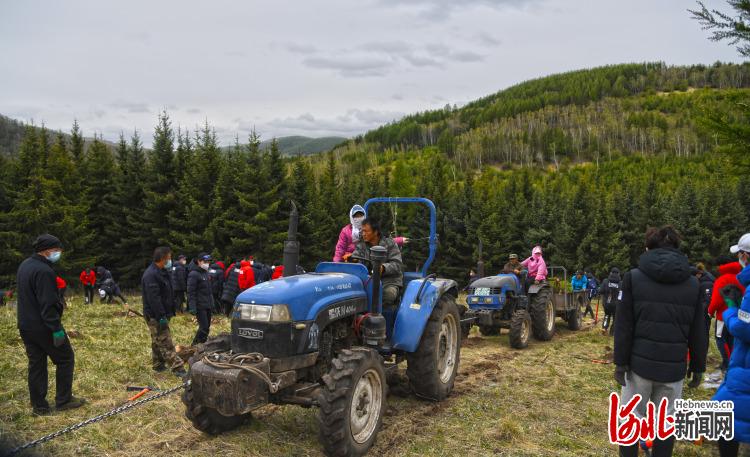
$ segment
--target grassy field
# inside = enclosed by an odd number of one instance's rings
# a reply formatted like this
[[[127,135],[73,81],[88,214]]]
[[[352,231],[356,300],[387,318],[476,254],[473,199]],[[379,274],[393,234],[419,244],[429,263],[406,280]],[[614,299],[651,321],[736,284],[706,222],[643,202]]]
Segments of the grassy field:
[[[444,403],[430,403],[411,398],[390,397],[386,418],[372,455],[387,456],[486,456],[603,456],[616,454],[606,437],[607,397],[616,385],[612,378],[613,365],[592,363],[592,359],[606,359],[613,341],[588,325],[586,330],[571,333],[560,320],[554,340],[544,343],[533,341],[525,351],[509,349],[507,332],[497,337],[481,337],[474,332],[465,343],[455,393]],[[81,334],[71,339],[76,352],[74,394],[89,399],[89,405],[77,410],[40,417],[31,416],[26,383],[26,358],[15,324],[15,311],[8,307],[0,308],[0,431],[3,439],[24,442],[101,413],[123,403],[128,398],[127,385],[151,385],[166,388],[179,384],[170,373],[155,374],[150,368],[150,346],[147,328],[141,318],[124,318],[120,305],[83,305],[81,297],[74,297],[64,319],[65,328]],[[39,448],[41,454],[99,456],[207,455],[214,453],[255,456],[321,456],[317,440],[316,409],[270,405],[254,413],[254,421],[230,433],[212,438],[193,429],[183,414],[183,405],[176,394],[59,438]],[[189,344],[197,327],[188,316],[177,316],[172,323],[175,344]],[[712,456],[712,446],[678,443],[675,456]],[[712,392],[701,390],[685,390],[685,398],[709,398]],[[221,317],[212,327],[212,333],[229,330],[229,322]],[[718,365],[718,355],[711,344],[709,372]],[[50,401],[54,398],[54,368],[50,368]],[[132,296],[131,304],[140,311],[140,299]]]

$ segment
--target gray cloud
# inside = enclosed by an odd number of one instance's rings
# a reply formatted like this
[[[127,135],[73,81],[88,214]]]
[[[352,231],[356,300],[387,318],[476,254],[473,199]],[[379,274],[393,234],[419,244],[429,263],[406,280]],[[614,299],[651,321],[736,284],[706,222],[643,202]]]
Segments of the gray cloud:
[[[356,46],[350,49],[342,49],[326,56],[315,56],[306,58],[301,62],[309,68],[322,69],[336,71],[343,77],[374,77],[385,76],[396,69],[423,68],[427,67],[442,68],[448,62],[470,63],[483,60],[484,56],[471,51],[455,50],[442,43],[433,43],[422,46],[415,46],[403,41],[371,41]]]
[[[481,44],[485,46],[490,47],[496,46],[502,44],[501,40],[490,34],[486,32],[481,32],[476,35],[476,40]]]
[[[147,113],[151,111],[147,103],[137,102],[131,102],[120,100],[118,100],[108,104],[108,106],[117,110],[125,110],[130,113]]]
[[[402,9],[409,9],[413,11],[417,17],[429,20],[438,20],[442,21],[447,19],[455,12],[461,10],[466,10],[481,6],[495,9],[512,8],[522,8],[526,7],[530,4],[536,3],[543,0],[464,0],[460,1],[452,0],[378,0],[383,4],[387,6]]]
[[[295,43],[284,43],[284,48],[288,51],[292,53],[299,54],[312,54],[317,52],[317,48],[314,45]]]
[[[190,108],[186,110],[187,113],[194,114],[198,114],[202,111],[200,109],[196,108]]]
[[[344,77],[357,77],[384,76],[387,74],[387,70],[393,66],[393,61],[377,56],[343,56],[341,57],[312,57],[304,59],[302,63],[309,68],[332,70],[339,72]]]

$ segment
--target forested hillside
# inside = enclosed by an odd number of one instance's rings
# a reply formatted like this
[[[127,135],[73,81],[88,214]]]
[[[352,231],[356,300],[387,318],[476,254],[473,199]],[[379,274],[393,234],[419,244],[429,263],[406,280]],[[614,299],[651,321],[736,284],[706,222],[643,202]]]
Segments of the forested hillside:
[[[711,153],[721,142],[701,125],[702,113],[720,110],[728,116],[740,116],[734,102],[747,94],[749,66],[668,67],[658,64],[615,66],[554,76],[522,84],[461,108],[419,114],[369,133],[324,155],[283,159],[276,141],[265,151],[257,135],[223,150],[209,124],[189,138],[173,129],[168,114],[162,114],[153,133],[153,149],[145,151],[139,137],[122,138],[114,149],[98,140],[84,141],[80,130],[65,136],[27,126],[17,156],[0,156],[0,250],[0,287],[10,282],[34,235],[46,231],[59,235],[68,247],[60,267],[68,278],[76,276],[81,266],[94,263],[107,265],[124,285],[135,285],[155,246],[165,244],[189,255],[205,249],[222,258],[251,254],[263,262],[280,263],[290,198],[301,206],[302,265],[310,270],[320,259],[329,259],[351,205],[377,195],[429,197],[437,204],[440,245],[435,271],[463,282],[476,259],[476,245],[481,238],[489,272],[500,267],[510,251],[525,257],[537,242],[544,246],[548,262],[572,268],[592,267],[600,274],[613,264],[625,269],[636,261],[645,227],[670,222],[682,231],[691,260],[709,260],[726,250],[747,225],[750,203],[746,190],[748,184],[724,158]],[[389,233],[413,238],[403,251],[408,269],[417,269],[426,252],[427,218],[422,210],[384,206],[373,211]]]

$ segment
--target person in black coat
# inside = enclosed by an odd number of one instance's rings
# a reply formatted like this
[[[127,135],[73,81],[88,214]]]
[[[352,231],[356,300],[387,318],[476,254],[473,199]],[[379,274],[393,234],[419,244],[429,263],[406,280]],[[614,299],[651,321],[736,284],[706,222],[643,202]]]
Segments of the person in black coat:
[[[176,262],[174,264],[171,269],[171,278],[175,301],[175,308],[177,312],[184,312],[185,298],[185,294],[187,287],[187,278],[186,255],[179,255]],[[191,314],[195,314],[195,309],[190,308],[188,303],[188,309]]]
[[[142,277],[143,314],[150,332],[152,352],[152,366],[155,371],[159,372],[169,368],[179,377],[183,377],[187,374],[183,367],[183,362],[176,354],[169,327],[169,319],[175,315],[174,299],[170,276],[171,266],[171,250],[167,247],[159,247],[154,250],[153,262],[145,271]]]
[[[187,295],[188,305],[191,309],[195,309],[199,327],[197,332],[193,340],[192,345],[206,342],[209,334],[212,314],[212,310],[214,305],[213,296],[208,272],[212,260],[210,255],[206,253],[201,253],[189,266],[188,270],[187,287]]]
[[[705,331],[708,340],[710,333],[711,316],[708,312],[708,310],[711,300],[715,278],[711,273],[707,271],[703,263],[697,263],[691,272],[699,280],[700,294],[700,301],[705,313]]]
[[[223,285],[221,300],[224,309],[224,313],[228,316],[230,315],[233,308],[235,299],[240,294],[239,279],[242,272],[238,264],[235,264],[230,270]]]
[[[72,386],[74,370],[74,352],[61,321],[64,308],[57,286],[57,275],[51,266],[61,258],[63,247],[59,239],[48,234],[38,236],[33,245],[35,254],[23,261],[19,267],[17,274],[17,325],[28,356],[28,385],[33,412],[38,415],[45,415],[51,412],[46,398],[48,385],[47,358],[51,359],[56,368],[56,389],[55,404],[58,411],[76,408],[84,404],[85,400],[72,396]]]
[[[643,398],[634,412],[640,417],[645,417],[646,405],[649,400],[658,405],[662,397],[668,400],[667,414],[674,414],[673,401],[681,397],[687,364],[686,356],[689,352],[689,366],[688,375],[692,375],[688,386],[694,388],[699,386],[706,366],[707,338],[705,331],[705,313],[699,299],[700,293],[698,281],[691,273],[688,260],[679,250],[680,236],[670,225],[659,229],[651,228],[646,232],[646,252],[639,258],[638,267],[626,273],[622,285],[623,295],[615,326],[614,361],[616,365],[615,380],[623,387],[621,401],[625,404],[639,393]],[[655,440],[653,446],[654,455],[671,455],[674,442],[673,438],[665,441]],[[620,447],[620,455],[637,456],[638,446]]]
[[[602,326],[605,333],[609,330],[610,335],[614,334],[614,327],[613,323],[615,319],[617,310],[622,299],[622,293],[621,284],[622,280],[619,268],[613,267],[610,271],[609,276],[602,283],[600,287],[600,292],[602,299],[605,315]]]
[[[216,262],[211,264],[208,271],[209,281],[210,281],[214,304],[214,311],[218,313],[224,312],[221,308],[221,298],[224,280],[224,272],[225,270],[223,262]]]

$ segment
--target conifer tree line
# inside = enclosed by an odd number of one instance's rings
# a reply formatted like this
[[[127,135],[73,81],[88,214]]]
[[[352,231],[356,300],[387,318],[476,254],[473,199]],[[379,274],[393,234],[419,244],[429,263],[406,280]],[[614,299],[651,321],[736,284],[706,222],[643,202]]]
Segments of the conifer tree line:
[[[257,133],[223,151],[208,122],[192,135],[173,127],[167,113],[161,114],[153,132],[153,147],[146,151],[138,132],[111,147],[98,137],[86,145],[77,122],[68,137],[29,125],[17,156],[0,156],[0,241],[3,253],[0,266],[3,285],[12,284],[17,265],[30,252],[30,242],[39,232],[55,233],[67,248],[59,270],[70,281],[87,265],[105,265],[124,286],[135,288],[155,246],[166,245],[189,256],[205,250],[222,259],[251,255],[268,264],[281,262],[290,198],[300,206],[301,265],[311,271],[319,260],[330,260],[340,228],[348,221],[348,208],[373,196],[422,196],[432,199],[438,208],[439,251],[433,270],[464,283],[469,269],[477,263],[477,244],[481,238],[488,273],[500,269],[511,251],[525,257],[535,243],[543,245],[548,263],[573,269],[587,267],[602,275],[610,266],[632,267],[642,250],[642,235],[648,225],[673,223],[685,236],[685,250],[692,260],[712,262],[747,228],[750,200],[746,191],[749,179],[733,177],[732,166],[720,157],[705,154],[679,159],[674,156],[621,156],[599,163],[572,164],[561,169],[485,167],[468,172],[435,146],[412,152],[363,153],[353,158],[337,150],[317,157],[282,158],[276,146],[261,152]],[[407,270],[419,269],[428,252],[428,212],[417,206],[379,205],[370,214],[381,221],[385,234],[411,237],[403,253]]]

